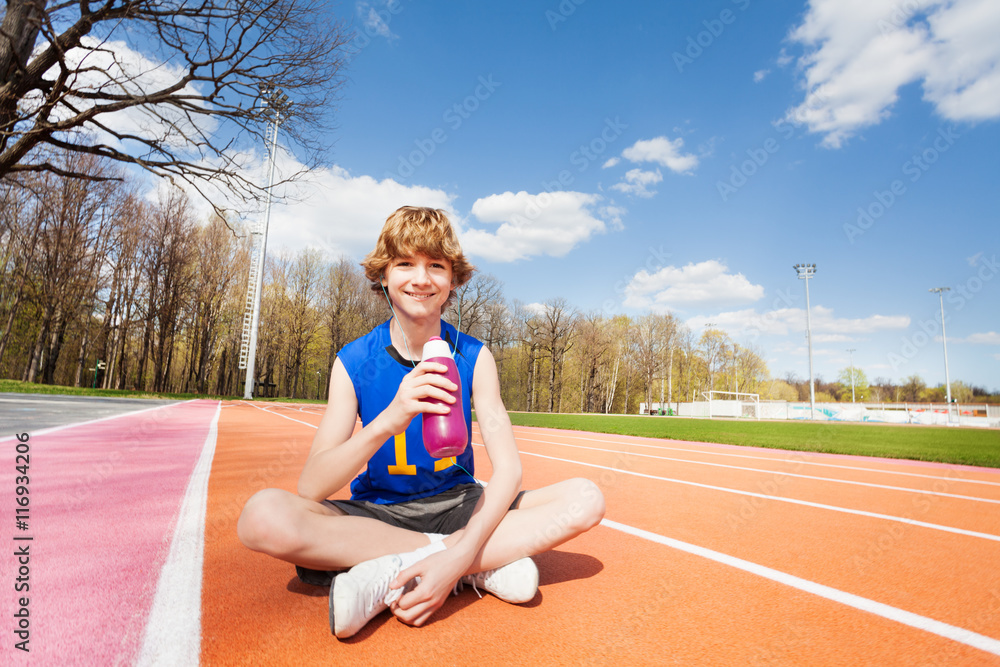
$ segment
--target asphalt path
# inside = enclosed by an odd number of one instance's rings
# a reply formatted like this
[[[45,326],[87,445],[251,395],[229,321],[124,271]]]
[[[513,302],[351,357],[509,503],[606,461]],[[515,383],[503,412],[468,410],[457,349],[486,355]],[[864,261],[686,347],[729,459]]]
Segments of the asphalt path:
[[[84,396],[8,393],[0,393],[0,438],[10,437],[18,433],[36,433],[40,430],[113,416],[180,402],[173,400],[117,398]]]

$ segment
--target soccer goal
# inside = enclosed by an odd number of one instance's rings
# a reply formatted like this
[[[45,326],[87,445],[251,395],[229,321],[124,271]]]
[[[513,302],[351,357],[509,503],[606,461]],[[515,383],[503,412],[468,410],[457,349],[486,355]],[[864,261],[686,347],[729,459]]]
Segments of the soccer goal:
[[[711,390],[707,392],[701,392],[708,402],[708,412],[710,418],[719,417],[725,417],[751,419],[760,420],[760,413],[759,394]]]

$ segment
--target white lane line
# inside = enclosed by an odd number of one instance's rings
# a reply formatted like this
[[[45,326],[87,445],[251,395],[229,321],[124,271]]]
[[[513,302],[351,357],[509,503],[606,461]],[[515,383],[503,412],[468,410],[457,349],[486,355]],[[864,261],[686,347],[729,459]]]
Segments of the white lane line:
[[[996,639],[911,612],[808,580],[755,563],[603,518],[601,525],[754,574],[808,593],[924,631],[949,639],[992,654],[1000,656],[1000,642]]]
[[[185,492],[167,558],[160,572],[155,595],[148,619],[137,665],[144,666],[174,665],[181,667],[198,664],[200,659],[201,637],[201,602],[205,521],[207,509],[207,490],[217,439],[221,402],[219,402],[207,436]]]
[[[308,426],[315,429],[318,429],[318,425],[313,424],[293,418],[283,414],[263,408],[246,401],[243,401],[243,403],[271,415],[278,416],[291,421]]]
[[[612,471],[618,473],[712,490],[782,502],[804,506],[913,525],[951,533],[990,540],[1000,542],[1000,536],[901,517],[845,508],[807,501],[721,487],[683,480],[652,475],[614,468],[606,466],[522,451],[520,454],[533,456],[563,462]]]
[[[805,460],[799,457],[807,456],[812,453],[795,450],[773,450],[788,452],[790,456],[799,455],[795,458],[781,458],[688,448],[657,445],[629,441],[621,443],[635,446],[688,453],[751,459],[783,463],[792,463],[885,474],[890,474],[938,480],[946,479],[967,483],[981,484],[993,486],[1000,486],[1000,481],[995,482],[991,481],[939,475],[931,475],[901,471],[844,465]],[[608,438],[619,437],[615,434],[607,434],[605,438],[574,435],[567,431],[566,435],[559,436],[607,443]],[[941,464],[948,472],[962,471],[961,467],[953,466],[949,464]],[[539,427],[521,427],[515,426],[514,429],[531,429],[526,431],[537,436]],[[641,436],[620,436],[630,438],[644,438]],[[711,448],[714,443],[704,443]],[[727,447],[736,447],[733,445],[719,445]]]
[[[601,452],[648,458],[659,460],[732,469],[751,472],[768,473],[777,476],[794,477],[813,480],[862,486],[881,489],[900,491],[923,495],[931,495],[989,503],[1000,504],[1000,500],[905,487],[901,487],[850,480],[831,478],[747,467],[677,458],[607,449],[527,438],[518,438],[518,442],[534,442]]]

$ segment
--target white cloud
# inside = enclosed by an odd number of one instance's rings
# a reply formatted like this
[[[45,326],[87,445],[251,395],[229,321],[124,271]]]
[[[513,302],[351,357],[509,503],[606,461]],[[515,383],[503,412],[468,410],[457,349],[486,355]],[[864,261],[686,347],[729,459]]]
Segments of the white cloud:
[[[612,205],[600,207],[599,212],[601,217],[609,222],[614,230],[619,231],[624,230],[624,225],[622,218],[628,211],[623,207]]]
[[[754,82],[758,83],[764,79],[770,73],[770,69],[761,69],[763,70],[758,70],[754,72],[753,77]]]
[[[813,338],[815,343],[829,343],[852,342],[858,340],[855,337],[842,334],[814,334]]]
[[[801,308],[779,308],[759,314],[754,308],[720,313],[715,315],[692,318],[690,322],[715,322],[716,326],[736,336],[747,336],[754,338],[760,335],[786,336],[791,335],[804,335],[806,328],[806,311]],[[875,315],[862,318],[836,318],[831,308],[816,305],[811,307],[810,316],[814,342],[851,342],[862,336],[888,330],[903,330],[910,326],[909,316]]]
[[[726,265],[716,260],[709,260],[695,264],[690,263],[683,267],[667,266],[651,274],[644,269],[636,273],[624,290],[626,297],[624,303],[627,307],[663,310],[696,306],[720,306],[754,302],[760,299],[764,293],[763,286],[751,284],[743,274],[730,274]]]
[[[672,141],[663,135],[649,140],[641,140],[622,151],[622,156],[634,163],[653,162],[678,173],[687,173],[697,167],[699,160],[695,155],[681,153],[684,143],[683,138],[678,138]]]
[[[613,167],[620,163],[620,158],[616,157],[612,157],[603,163],[602,168],[608,168]]]
[[[1000,117],[1000,39],[1000,4],[992,0],[932,0],[922,7],[917,3],[900,3],[896,0],[812,0],[802,23],[790,33],[790,39],[805,46],[806,52],[798,59],[804,78],[805,101],[787,112],[786,118],[824,136],[823,145],[836,149],[858,132],[887,118],[902,86],[922,81],[924,97],[946,120],[973,121]]]
[[[650,191],[648,187],[662,181],[662,175],[658,169],[655,171],[647,171],[637,168],[628,171],[625,175],[624,180],[616,184],[611,186],[612,190],[645,198],[649,198],[656,194],[656,191]]]
[[[387,23],[382,17],[382,12],[367,1],[362,0],[356,3],[356,9],[358,14],[362,19],[365,30],[368,35],[377,35],[385,38],[391,41],[399,36],[391,31]],[[385,16],[390,16],[387,12]],[[378,3],[381,4],[389,4],[387,3]]]
[[[579,244],[589,240],[592,235],[606,231],[605,222],[594,215],[591,209],[601,201],[601,196],[567,191],[547,192],[532,194],[522,191],[517,193],[507,192],[479,199],[473,204],[471,214],[484,223],[500,223],[494,232],[468,226],[461,233],[461,241],[466,252],[492,261],[507,262],[543,255],[562,257]]]
[[[949,338],[949,342],[977,344],[994,345],[1000,345],[1000,333],[992,331],[985,333],[975,333],[963,339],[961,338]]]
[[[428,206],[449,211],[452,222],[460,230],[462,221],[454,212],[451,195],[441,190],[401,184],[391,179],[377,180],[367,175],[353,176],[344,168],[334,167],[312,171],[307,180],[296,184],[287,204],[277,204],[272,207],[268,247],[285,248],[294,251],[307,247],[316,247],[324,250],[334,257],[342,254],[359,258],[371,250],[387,217],[399,207],[405,205]],[[288,164],[282,169],[289,171],[299,165]]]

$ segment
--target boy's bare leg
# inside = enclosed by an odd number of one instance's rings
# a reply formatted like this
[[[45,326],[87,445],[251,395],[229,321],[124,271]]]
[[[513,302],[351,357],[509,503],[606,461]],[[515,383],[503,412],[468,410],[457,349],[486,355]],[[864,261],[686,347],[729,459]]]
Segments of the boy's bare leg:
[[[278,489],[266,489],[256,494],[248,501],[238,522],[238,537],[249,548],[304,567],[323,570],[347,569],[361,562],[389,554],[409,552],[427,545],[429,539],[424,534],[392,526],[373,519],[345,515],[340,510]],[[545,552],[588,530],[601,521],[605,509],[603,496],[596,485],[586,479],[573,479],[524,493],[518,508],[507,513],[470,567],[469,574],[497,568],[523,557]],[[448,547],[458,540],[458,534],[444,539]]]
[[[576,478],[524,493],[517,509],[508,512],[488,539],[470,567],[469,574],[495,569],[519,559],[548,551],[597,525],[604,516],[605,506],[603,495],[597,486],[589,480]],[[458,539],[457,535],[445,538],[445,545],[449,546]]]
[[[346,515],[338,509],[309,500],[281,489],[265,489],[254,495],[247,503],[238,521],[237,532],[242,543],[249,548],[297,565],[320,570],[335,570],[348,569],[361,562],[389,554],[410,552],[428,544],[428,537],[421,533],[393,526],[374,519]]]

